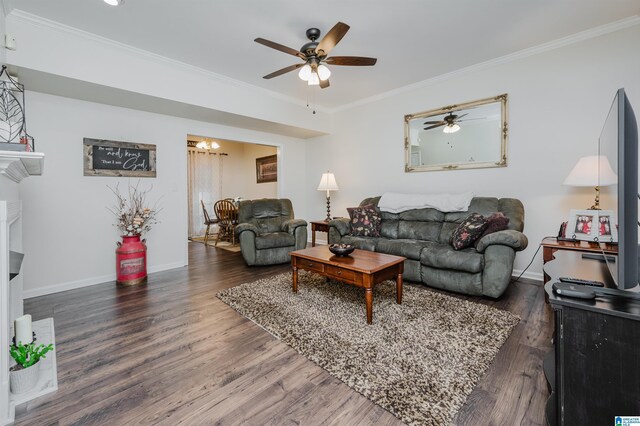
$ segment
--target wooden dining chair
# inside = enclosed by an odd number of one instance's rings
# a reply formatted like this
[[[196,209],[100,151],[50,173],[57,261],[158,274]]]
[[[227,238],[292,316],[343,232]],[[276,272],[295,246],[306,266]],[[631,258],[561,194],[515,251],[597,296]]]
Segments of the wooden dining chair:
[[[219,231],[215,243],[216,247],[218,242],[221,239],[226,239],[235,244],[235,228],[237,224],[238,211],[233,202],[225,199],[217,201],[214,206],[214,210],[218,220]]]
[[[210,217],[208,212],[203,201],[201,199],[201,204],[203,212],[204,218],[204,223],[206,226],[206,228],[204,240],[204,244],[207,245],[207,243],[210,233],[211,226],[216,224],[218,223],[218,219],[214,218],[213,219]]]

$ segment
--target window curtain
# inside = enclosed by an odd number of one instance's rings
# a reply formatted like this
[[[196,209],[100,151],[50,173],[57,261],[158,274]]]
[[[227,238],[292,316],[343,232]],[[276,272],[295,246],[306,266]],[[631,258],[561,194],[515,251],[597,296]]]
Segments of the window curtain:
[[[222,189],[221,173],[221,162],[217,155],[211,152],[189,147],[188,150],[188,172],[189,234],[189,238],[204,236],[206,228],[204,221],[204,214],[202,208],[201,201],[203,201],[210,218],[215,218],[215,214],[213,210],[213,206],[220,197]]]

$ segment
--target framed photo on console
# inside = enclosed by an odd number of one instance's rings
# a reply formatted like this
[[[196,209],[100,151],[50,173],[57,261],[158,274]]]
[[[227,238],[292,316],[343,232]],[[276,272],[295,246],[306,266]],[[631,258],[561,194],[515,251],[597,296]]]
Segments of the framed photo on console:
[[[618,241],[617,227],[614,212],[610,210],[581,210],[571,209],[568,222],[566,229],[566,237],[578,240],[608,243],[614,243]]]

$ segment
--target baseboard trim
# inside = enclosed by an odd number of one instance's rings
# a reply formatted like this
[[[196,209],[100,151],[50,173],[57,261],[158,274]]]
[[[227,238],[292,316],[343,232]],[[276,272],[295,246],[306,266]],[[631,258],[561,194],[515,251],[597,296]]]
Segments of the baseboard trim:
[[[25,290],[23,292],[23,299],[27,299],[47,295],[70,290],[102,284],[109,284],[116,280],[116,273],[88,278],[80,280],[56,284],[49,286],[40,288]],[[184,262],[174,262],[169,264],[150,266],[148,269],[148,273],[150,274],[183,267],[188,265]]]
[[[543,279],[543,274],[540,272],[534,272],[528,271],[523,274],[522,277],[523,278],[541,281],[542,283]],[[522,270],[520,270],[514,269],[512,273],[512,278],[518,278],[522,272]]]

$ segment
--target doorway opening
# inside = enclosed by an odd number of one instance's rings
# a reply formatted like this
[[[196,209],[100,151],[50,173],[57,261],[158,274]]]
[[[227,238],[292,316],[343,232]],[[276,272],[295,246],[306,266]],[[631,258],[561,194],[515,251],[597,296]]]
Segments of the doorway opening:
[[[203,243],[232,251],[239,251],[239,245],[234,236],[234,227],[237,222],[237,208],[241,200],[265,198],[278,198],[278,172],[277,163],[278,147],[202,136],[188,135],[187,139],[188,207],[188,237],[190,241]]]

